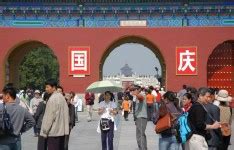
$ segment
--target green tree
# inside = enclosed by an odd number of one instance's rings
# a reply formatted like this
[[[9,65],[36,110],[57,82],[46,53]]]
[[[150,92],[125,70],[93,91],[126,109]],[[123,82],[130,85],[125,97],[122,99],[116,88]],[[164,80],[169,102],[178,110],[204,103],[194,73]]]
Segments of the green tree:
[[[59,66],[56,57],[54,56],[52,50],[47,47],[41,47],[34,49],[27,54],[24,58],[21,64],[19,69],[20,83],[20,88],[24,88],[29,87],[36,88],[41,90],[44,89],[44,85],[45,81],[52,78],[57,80],[58,82],[59,76]]]

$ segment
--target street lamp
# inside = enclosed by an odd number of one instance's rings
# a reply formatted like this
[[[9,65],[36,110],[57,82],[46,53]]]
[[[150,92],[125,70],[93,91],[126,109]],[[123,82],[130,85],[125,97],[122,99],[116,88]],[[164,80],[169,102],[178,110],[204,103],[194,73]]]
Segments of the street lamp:
[[[158,80],[158,67],[155,67],[155,69],[157,73],[156,76]]]

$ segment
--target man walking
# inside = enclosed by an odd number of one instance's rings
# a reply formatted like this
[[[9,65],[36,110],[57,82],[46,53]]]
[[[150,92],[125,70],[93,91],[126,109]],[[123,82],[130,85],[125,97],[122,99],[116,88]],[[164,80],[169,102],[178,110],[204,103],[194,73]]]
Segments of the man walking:
[[[95,97],[94,93],[90,93],[88,92],[86,93],[85,94],[85,99],[87,108],[88,116],[87,120],[88,122],[92,121],[92,111],[94,103]]]
[[[3,100],[4,104],[0,104],[0,108],[1,116],[4,116],[0,118],[1,125],[0,126],[1,133],[0,138],[0,149],[3,150],[21,150],[21,135],[22,133],[27,131],[35,125],[35,121],[30,113],[24,108],[17,104],[15,100],[16,98],[16,89],[13,87],[6,87],[2,90],[3,94]],[[8,122],[11,128],[11,130],[10,131],[2,128],[3,120],[6,116],[9,121]]]
[[[145,132],[147,123],[147,106],[146,101],[144,97],[141,93],[141,87],[139,86],[135,86],[135,88],[132,94],[136,96],[136,101],[135,114],[134,116],[136,120],[135,119],[136,129],[136,137],[139,150],[147,150],[147,141]]]
[[[46,87],[46,92],[51,95],[46,105],[46,108],[42,123],[40,135],[44,137],[47,137],[48,150],[64,150],[65,148],[64,143],[65,145],[65,135],[69,135],[69,115],[68,106],[64,97],[62,94],[56,91],[57,86],[57,82],[53,80],[49,80],[45,83]]]
[[[193,130],[193,134],[191,138],[187,141],[185,145],[185,149],[194,150],[202,149],[203,150],[208,150],[207,140],[211,139],[210,138],[210,136],[209,132],[206,131],[220,128],[220,123],[216,121],[212,124],[207,124],[206,122],[208,115],[206,110],[204,106],[207,102],[210,96],[210,93],[208,88],[203,88],[205,87],[198,89],[198,99],[192,106],[189,110],[188,113],[189,111],[188,119],[191,124],[192,130]]]
[[[207,103],[204,105],[208,114],[207,117],[206,123],[208,124],[212,124],[216,121],[220,122],[220,111],[219,107],[213,104],[213,103],[215,99],[215,90],[211,88],[209,90],[210,96],[207,100]],[[209,130],[211,136],[209,140],[207,140],[208,148],[210,150],[218,150],[220,146],[221,148],[222,142],[222,134],[220,129],[211,129],[213,130]]]

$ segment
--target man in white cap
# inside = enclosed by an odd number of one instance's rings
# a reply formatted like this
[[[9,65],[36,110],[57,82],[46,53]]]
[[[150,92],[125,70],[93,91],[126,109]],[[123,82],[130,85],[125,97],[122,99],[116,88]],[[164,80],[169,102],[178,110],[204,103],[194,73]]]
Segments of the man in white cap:
[[[35,90],[34,94],[34,98],[30,101],[30,108],[31,108],[33,112],[33,116],[35,114],[38,106],[41,101],[43,101],[40,95],[40,91],[39,90]],[[37,137],[38,136],[38,132],[36,126],[34,126],[34,136]]]

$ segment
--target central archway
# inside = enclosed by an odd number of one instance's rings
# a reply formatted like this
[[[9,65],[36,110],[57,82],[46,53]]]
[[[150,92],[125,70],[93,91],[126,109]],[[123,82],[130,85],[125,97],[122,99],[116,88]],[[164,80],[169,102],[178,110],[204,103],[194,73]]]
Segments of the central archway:
[[[146,47],[152,51],[158,59],[160,63],[162,70],[161,69],[162,74],[161,79],[161,86],[166,86],[166,66],[164,58],[159,49],[156,45],[147,39],[143,37],[139,36],[125,36],[127,37],[123,37],[115,41],[107,48],[102,56],[99,67],[99,77],[101,81],[103,77],[103,68],[105,61],[112,51],[116,48],[124,44],[129,43],[135,43],[140,44]]]

